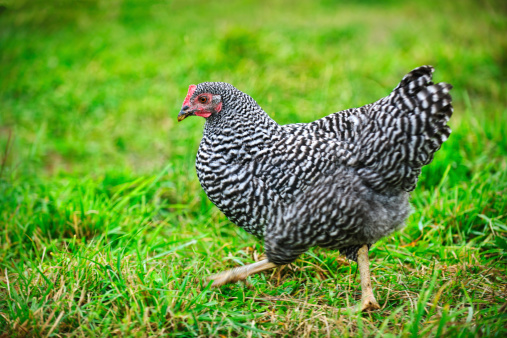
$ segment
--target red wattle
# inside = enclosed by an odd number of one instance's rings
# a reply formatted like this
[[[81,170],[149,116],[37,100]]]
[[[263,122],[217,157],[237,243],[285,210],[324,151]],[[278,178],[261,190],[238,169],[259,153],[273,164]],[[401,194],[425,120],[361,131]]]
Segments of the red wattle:
[[[209,118],[207,117],[211,116],[212,113],[210,112],[203,111],[199,112],[200,111],[196,112],[195,113],[196,116],[200,116],[205,118]]]

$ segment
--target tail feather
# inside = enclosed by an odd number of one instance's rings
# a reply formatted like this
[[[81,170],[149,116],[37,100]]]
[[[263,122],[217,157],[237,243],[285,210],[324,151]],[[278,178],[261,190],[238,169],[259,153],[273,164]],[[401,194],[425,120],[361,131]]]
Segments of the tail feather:
[[[451,130],[447,125],[453,111],[450,93],[452,86],[446,83],[432,84],[432,74],[434,70],[431,66],[422,66],[407,74],[389,96],[369,106],[370,127],[362,131],[363,136],[359,141],[362,151],[360,159],[365,166],[358,171],[375,190],[400,189],[407,191],[414,190],[422,167],[430,163],[433,159],[434,154],[449,137]]]
[[[414,190],[422,167],[432,162],[434,154],[448,138],[451,132],[447,124],[453,112],[450,83],[432,83],[433,66],[422,66],[406,74],[390,95],[378,101],[359,108],[353,108],[332,114],[308,124],[296,124],[283,126],[286,131],[292,134],[325,138],[345,142],[354,148],[358,161],[358,172],[368,185],[379,191],[387,191],[393,189],[409,191]]]

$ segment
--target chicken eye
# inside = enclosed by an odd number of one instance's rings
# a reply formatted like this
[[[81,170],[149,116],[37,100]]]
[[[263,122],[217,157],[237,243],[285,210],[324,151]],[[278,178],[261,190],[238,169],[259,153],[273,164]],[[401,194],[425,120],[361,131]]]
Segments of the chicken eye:
[[[198,98],[199,102],[204,103],[208,102],[207,101],[207,97],[203,96]]]

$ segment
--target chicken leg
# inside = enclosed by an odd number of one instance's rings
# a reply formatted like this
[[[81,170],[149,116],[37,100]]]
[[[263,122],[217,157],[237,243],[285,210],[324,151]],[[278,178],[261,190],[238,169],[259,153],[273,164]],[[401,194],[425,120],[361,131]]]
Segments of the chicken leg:
[[[277,267],[277,265],[264,258],[264,260],[254,263],[225,271],[211,276],[206,279],[209,281],[213,281],[211,287],[216,287],[246,279],[248,276]],[[368,254],[368,246],[365,245],[359,249],[357,256],[357,260],[360,273],[362,294],[360,309],[362,311],[370,311],[380,309],[380,307],[373,294],[370,276]]]
[[[246,279],[250,275],[274,268],[278,266],[273,263],[269,262],[268,258],[258,262],[243,266],[228,270],[221,273],[215,274],[207,278],[208,281],[213,281],[212,287],[216,287]]]
[[[368,246],[364,245],[358,250],[357,257],[357,261],[360,274],[362,294],[361,300],[360,311],[370,311],[380,309],[380,307],[373,294],[371,283],[369,266],[368,251]]]

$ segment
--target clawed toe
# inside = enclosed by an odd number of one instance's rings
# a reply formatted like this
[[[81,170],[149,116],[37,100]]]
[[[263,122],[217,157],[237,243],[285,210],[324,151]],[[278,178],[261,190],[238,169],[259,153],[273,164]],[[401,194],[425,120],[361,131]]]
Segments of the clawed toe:
[[[218,274],[215,274],[207,278],[207,281],[213,281],[212,287],[216,287],[224,285],[230,283],[234,283],[241,280],[245,280],[248,276],[254,274],[276,267],[276,265],[268,261],[268,259],[261,260],[262,261],[228,270]]]
[[[380,306],[374,298],[369,298],[362,300],[361,304],[360,309],[362,312],[366,312],[378,310],[380,309]]]

